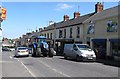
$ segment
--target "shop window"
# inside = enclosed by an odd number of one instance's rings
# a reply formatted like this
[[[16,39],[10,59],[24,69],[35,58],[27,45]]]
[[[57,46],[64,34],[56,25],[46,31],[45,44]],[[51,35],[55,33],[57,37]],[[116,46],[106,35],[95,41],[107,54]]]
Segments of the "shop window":
[[[116,43],[113,42],[112,45],[112,55],[115,56],[119,56],[120,58],[120,44]]]
[[[70,38],[72,38],[72,28],[70,28]]]
[[[59,30],[59,38],[62,38],[62,30]]]

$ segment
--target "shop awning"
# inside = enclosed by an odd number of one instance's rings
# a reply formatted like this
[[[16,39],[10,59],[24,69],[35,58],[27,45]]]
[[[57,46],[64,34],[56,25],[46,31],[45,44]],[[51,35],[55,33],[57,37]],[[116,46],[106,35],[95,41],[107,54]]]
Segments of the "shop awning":
[[[35,39],[46,39],[46,37],[44,36],[36,36]]]
[[[120,43],[120,39],[109,39],[110,42]]]
[[[95,42],[102,43],[107,41],[107,39],[93,39],[90,41]]]
[[[74,39],[70,38],[72,39],[63,38],[65,39],[56,39],[57,42],[74,42]]]

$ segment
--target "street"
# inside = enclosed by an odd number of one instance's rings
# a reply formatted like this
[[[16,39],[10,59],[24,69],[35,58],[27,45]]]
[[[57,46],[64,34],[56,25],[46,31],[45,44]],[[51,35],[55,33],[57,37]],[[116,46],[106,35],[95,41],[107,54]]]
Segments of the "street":
[[[30,56],[28,57],[23,57],[15,58],[14,56],[14,52],[2,52],[1,54],[0,52],[0,56],[2,56],[2,61],[0,61],[0,64],[2,64],[2,77],[118,77],[118,67],[111,66],[102,64],[103,63],[91,62],[77,62],[70,60],[65,60],[64,57],[58,56],[54,56],[53,58],[45,57],[46,58],[42,57],[39,57],[35,58]]]

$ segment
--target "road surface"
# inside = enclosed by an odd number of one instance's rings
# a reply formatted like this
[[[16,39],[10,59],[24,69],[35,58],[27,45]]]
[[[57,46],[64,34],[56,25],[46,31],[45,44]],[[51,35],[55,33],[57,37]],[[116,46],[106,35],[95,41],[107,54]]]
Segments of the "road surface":
[[[15,58],[14,56],[14,52],[2,52],[1,54],[0,52],[0,57],[2,57],[2,60],[0,62],[0,68],[2,65],[2,70],[1,74],[2,72],[2,77],[118,77],[118,67],[111,66],[102,64],[103,63],[91,62],[76,62],[72,60],[65,60],[64,57],[59,56],[55,56],[52,58],[46,57],[36,58],[29,56],[30,57],[25,57]]]

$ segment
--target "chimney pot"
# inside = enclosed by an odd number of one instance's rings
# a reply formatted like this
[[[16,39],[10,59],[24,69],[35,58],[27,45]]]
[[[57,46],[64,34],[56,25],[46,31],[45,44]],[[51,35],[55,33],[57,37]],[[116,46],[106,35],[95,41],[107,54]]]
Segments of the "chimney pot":
[[[38,30],[35,31],[38,32]]]
[[[46,27],[43,28],[46,29]]]
[[[69,16],[68,15],[64,15],[63,19],[64,17],[64,21],[65,21],[69,20]]]
[[[103,9],[103,7],[102,3],[98,2],[97,3],[95,6],[95,13],[101,12]]]
[[[39,28],[39,31],[42,31],[42,28]]]
[[[80,13],[78,12],[74,12],[74,18],[76,18],[80,17]]]

